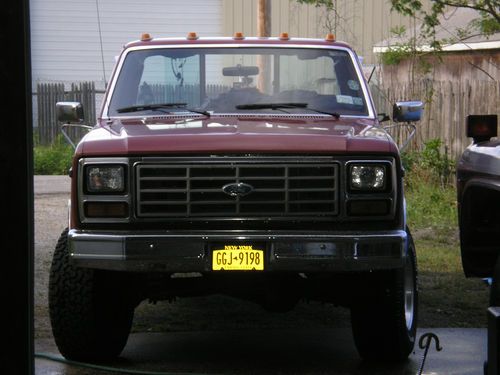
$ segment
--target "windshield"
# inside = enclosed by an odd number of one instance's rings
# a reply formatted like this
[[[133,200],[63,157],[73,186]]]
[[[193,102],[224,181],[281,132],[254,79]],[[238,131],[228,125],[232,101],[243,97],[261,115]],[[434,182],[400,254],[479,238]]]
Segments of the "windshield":
[[[326,114],[364,116],[368,115],[367,103],[350,55],[345,50],[300,48],[278,48],[235,47],[231,48],[174,48],[139,50],[128,52],[115,85],[108,109],[108,116],[130,116],[132,107],[134,114],[148,115],[158,113],[194,113],[186,108],[213,113],[273,113],[314,114],[322,111]],[[182,103],[186,106],[176,106],[168,103]]]

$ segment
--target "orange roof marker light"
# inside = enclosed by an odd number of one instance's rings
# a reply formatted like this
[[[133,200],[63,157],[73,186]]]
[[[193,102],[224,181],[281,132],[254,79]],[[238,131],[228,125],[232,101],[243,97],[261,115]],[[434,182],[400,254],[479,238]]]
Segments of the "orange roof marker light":
[[[148,33],[143,33],[140,40],[144,42],[149,41],[151,41],[153,39],[151,35]]]
[[[187,39],[190,40],[196,40],[200,37],[198,37],[196,32],[189,32],[187,36]]]
[[[335,42],[336,38],[335,40],[335,35],[331,33],[327,33],[325,37],[325,41],[330,42]]]
[[[245,38],[243,33],[241,32],[235,32],[233,36],[233,39],[238,40],[243,40]]]
[[[290,38],[288,33],[287,32],[284,32],[280,33],[279,39],[282,40],[289,40]]]

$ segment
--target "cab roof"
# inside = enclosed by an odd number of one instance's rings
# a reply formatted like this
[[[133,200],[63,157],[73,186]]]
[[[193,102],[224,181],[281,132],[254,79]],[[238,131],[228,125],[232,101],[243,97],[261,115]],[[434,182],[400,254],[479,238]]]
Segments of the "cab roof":
[[[199,45],[236,45],[240,46],[263,45],[275,46],[292,45],[327,46],[348,48],[352,50],[351,46],[344,42],[336,41],[332,34],[327,35],[325,39],[303,38],[297,38],[289,37],[285,32],[279,37],[245,37],[238,33],[232,37],[199,37],[194,33],[190,33],[184,38],[155,38],[148,34],[143,34],[141,39],[127,43],[123,48],[128,48],[142,46],[154,46],[163,45],[167,46],[178,45],[190,45],[194,46]]]

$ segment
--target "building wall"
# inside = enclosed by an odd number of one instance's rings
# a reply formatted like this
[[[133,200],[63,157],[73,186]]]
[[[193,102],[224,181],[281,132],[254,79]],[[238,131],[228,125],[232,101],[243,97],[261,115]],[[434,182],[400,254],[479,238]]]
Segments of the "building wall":
[[[58,82],[95,81],[97,87],[104,88],[104,80],[109,81],[115,60],[125,43],[139,39],[142,33],[147,32],[153,36],[172,37],[184,36],[191,31],[195,31],[202,35],[223,35],[222,0],[146,0],[142,1],[128,0],[30,0],[31,29],[31,44],[33,87],[39,82]],[[100,21],[101,34],[99,32],[98,14]],[[101,37],[103,54],[101,55]]]
[[[367,64],[374,64],[376,60],[372,50],[374,44],[391,37],[390,31],[393,27],[403,25],[407,27],[412,27],[412,20],[390,11],[391,7],[389,0],[333,0],[337,4],[338,14],[338,21],[334,31],[338,40],[350,43]],[[326,32],[324,8],[301,4],[294,0],[271,0],[271,28],[273,36],[277,36],[281,32],[288,32],[291,37],[324,37]],[[229,36],[241,30],[246,36],[257,36],[257,18],[258,0],[222,0],[223,6],[223,29],[224,35]]]

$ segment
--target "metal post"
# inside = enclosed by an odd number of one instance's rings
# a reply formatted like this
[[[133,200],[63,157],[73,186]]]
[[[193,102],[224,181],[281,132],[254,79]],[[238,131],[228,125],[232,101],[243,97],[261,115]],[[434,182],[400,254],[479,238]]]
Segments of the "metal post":
[[[271,0],[258,0],[258,14],[257,31],[258,37],[267,37],[271,36]],[[257,65],[259,68],[259,72],[257,84],[257,88],[264,93],[270,94],[272,89],[271,84],[271,71],[270,56],[258,55],[257,58]]]

